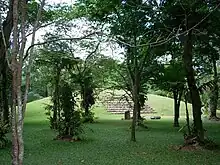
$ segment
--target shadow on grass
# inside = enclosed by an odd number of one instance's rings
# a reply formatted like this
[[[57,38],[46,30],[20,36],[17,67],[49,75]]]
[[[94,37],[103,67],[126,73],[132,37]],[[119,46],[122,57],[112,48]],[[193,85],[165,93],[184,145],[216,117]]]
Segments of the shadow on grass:
[[[146,130],[137,131],[137,143],[130,143],[130,130],[131,120],[127,121],[118,119],[99,119],[96,123],[90,124],[85,124],[85,127],[92,128],[93,132],[86,128],[83,140],[78,142],[65,142],[56,140],[52,140],[55,136],[54,131],[50,130],[48,120],[27,120],[24,127],[25,151],[25,164],[30,165],[34,165],[45,164],[49,165],[60,164],[56,162],[61,162],[66,165],[77,164],[83,164],[92,165],[96,164],[103,165],[137,165],[144,164],[155,165],[162,164],[167,165],[178,164],[182,165],[189,164],[199,164],[203,165],[216,164],[212,162],[220,162],[220,158],[218,156],[219,152],[203,151],[200,152],[194,151],[189,152],[185,151],[176,151],[170,147],[183,144],[183,137],[176,128],[173,128],[171,120],[161,120],[155,121],[151,120],[147,120],[146,125],[150,128]],[[10,160],[10,149],[0,150],[1,165],[7,165]],[[218,127],[211,124],[207,124],[208,129],[210,129],[211,136],[217,133],[214,138],[219,138],[220,134]]]
[[[160,139],[161,135],[168,137],[170,136],[171,138],[175,136],[178,137],[183,143],[183,133],[178,131],[180,128],[185,125],[183,119],[180,123],[180,127],[179,127],[177,128],[173,127],[173,125],[172,120],[163,119],[159,120],[147,120],[146,119],[145,124],[148,128],[148,129],[143,128],[139,129],[138,127],[137,131],[136,129],[137,135],[140,131],[142,136],[143,132],[144,134],[148,134],[152,133],[153,134],[157,134]],[[90,123],[84,124],[85,126],[85,134],[98,134],[100,130],[109,130],[107,131],[118,129],[116,130],[120,130],[123,132],[127,132],[127,134],[131,134],[130,133],[131,120],[110,119],[99,119],[94,122],[96,123]],[[49,121],[47,120],[42,120],[40,121],[36,120],[32,120],[30,121],[26,121],[25,124],[24,128],[29,130],[30,129],[41,131],[45,133],[46,135],[47,131],[51,131],[53,132],[49,127]],[[220,145],[220,130],[218,124],[212,123],[204,123],[204,128],[208,130],[205,133],[205,135],[213,140],[213,139],[217,139],[217,141]]]

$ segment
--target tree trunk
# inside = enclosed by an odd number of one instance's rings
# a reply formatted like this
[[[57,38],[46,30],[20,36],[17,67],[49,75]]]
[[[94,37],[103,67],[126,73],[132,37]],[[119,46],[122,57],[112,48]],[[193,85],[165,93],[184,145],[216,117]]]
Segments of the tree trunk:
[[[174,127],[179,127],[179,112],[178,97],[178,90],[174,90],[173,92],[174,102]]]
[[[184,95],[184,99],[186,112],[186,120],[188,132],[188,135],[191,136],[191,130],[190,126],[189,117],[188,105],[187,96],[187,91]]]
[[[53,129],[57,129],[57,123],[60,115],[59,112],[60,114],[59,97],[59,91],[60,85],[59,87],[60,81],[60,70],[61,69],[57,68],[57,74],[55,80],[55,84],[54,99],[54,103],[53,116],[53,120],[52,127]]]
[[[3,95],[3,76],[1,70],[2,66],[1,68],[2,64],[0,64],[0,120],[4,120],[4,105],[3,100],[4,102]],[[0,61],[1,63],[1,58]]]
[[[7,122],[9,121],[9,117],[8,98],[8,93],[10,92],[6,91],[9,89],[5,86],[7,86],[7,70],[6,70],[8,66],[7,63],[6,54],[7,56],[7,50],[9,46],[9,40],[13,26],[13,0],[10,0],[9,3],[9,10],[8,10],[6,18],[4,22],[2,22],[2,17],[0,23],[3,25],[1,25],[0,42],[0,82],[0,94],[2,97],[2,99],[0,101],[0,112],[3,112],[4,116],[4,120]]]
[[[20,19],[21,40],[21,45],[19,48],[18,54],[19,56],[18,60],[17,73],[17,96],[17,100],[18,106],[17,104],[18,114],[17,131],[18,137],[19,149],[18,160],[19,165],[23,165],[24,153],[24,146],[23,133],[24,115],[24,110],[26,107],[26,99],[24,104],[23,100],[23,96],[21,87],[22,85],[22,75],[23,57],[27,39],[26,36],[26,28],[25,30],[26,24],[26,13],[27,9],[26,4],[26,0],[21,0],[19,4],[19,10],[21,11],[21,15],[19,15]],[[19,35],[19,32],[18,33]]]
[[[85,112],[84,116],[85,114],[85,117],[88,117],[89,113],[89,106],[87,105],[88,103],[87,102],[86,87],[84,83],[86,82],[83,83],[81,80],[80,84],[81,82],[81,87],[82,95],[81,93],[82,101],[82,107],[84,108]]]
[[[12,74],[13,72],[12,77],[13,77],[12,80],[12,104],[11,113],[12,135],[12,165],[18,165],[18,161],[19,147],[18,141],[17,128],[17,119],[16,106],[17,102],[16,97],[16,90],[17,92],[16,83],[17,79],[16,77],[17,73],[16,72],[16,68],[12,67]],[[12,60],[12,64],[16,64],[16,60],[14,57]]]
[[[138,121],[142,119],[141,116],[141,105],[139,101],[138,102],[138,106],[137,115],[137,119]]]
[[[30,50],[30,54],[28,59],[26,75],[25,94],[24,92],[23,112],[23,116],[26,110],[26,106],[28,98],[28,94],[30,85],[30,78],[31,70],[33,59],[34,48],[33,46]],[[38,11],[36,20],[33,28],[33,32],[32,36],[31,45],[34,45],[35,41],[35,36],[37,31],[38,25],[39,27],[39,22],[41,18],[42,11],[45,4],[45,0],[42,0],[41,3],[40,7]],[[46,92],[47,90],[47,84],[46,86]],[[46,96],[47,98],[47,93]]]
[[[45,91],[45,97],[48,97],[49,95],[48,90],[48,86],[46,84]]]
[[[6,59],[6,54],[4,50],[3,49],[1,53],[2,57],[0,59],[1,64],[0,65],[0,112],[3,113],[3,121],[7,123],[9,123],[9,115],[8,98],[8,91],[9,93],[8,89],[9,85],[8,84],[8,76],[7,72],[8,68],[7,70],[8,67]]]
[[[211,90],[209,102],[210,120],[211,119],[218,119],[216,112],[217,111],[218,99],[218,94],[219,92],[218,89],[219,91],[218,86],[218,76],[216,64],[216,60],[213,58],[212,60],[213,64],[213,68],[214,74],[213,79],[214,77],[213,85],[213,89]]]
[[[85,107],[85,116],[88,117],[89,115],[89,106],[87,104]]]
[[[134,142],[136,141],[136,137],[135,132],[137,120],[137,113],[139,108],[138,97],[138,89],[136,81],[135,84],[133,86],[133,93],[132,91],[134,105],[133,112],[133,117],[131,129],[131,141],[135,141]]]
[[[23,111],[22,100],[21,83],[22,79],[21,81],[22,73],[22,63],[19,62],[19,64],[17,74],[17,103],[18,103],[17,106],[18,113],[17,130],[18,140],[19,152],[18,157],[19,165],[23,165],[24,150],[23,133]]]
[[[19,16],[18,9],[18,0],[14,0],[13,7],[13,38],[12,57],[12,66],[11,64],[12,70],[12,101],[13,99],[12,108],[12,113],[11,111],[12,119],[12,159],[12,164],[15,165],[19,165],[19,143],[18,139],[17,122],[16,106],[17,100],[17,77],[18,67],[19,65],[17,61],[18,49],[18,14]]]
[[[134,80],[132,87],[132,94],[134,106],[133,111],[133,117],[131,129],[131,141],[136,141],[136,136],[135,134],[136,130],[135,132],[138,116],[137,117],[140,106],[139,101],[139,94],[140,82],[140,78],[138,70],[137,65],[135,65],[134,74]],[[138,63],[136,62],[135,62],[136,64]],[[137,60],[136,58],[135,61]]]
[[[180,107],[181,99],[183,91],[182,89],[176,89],[178,90],[173,90],[174,102],[174,127],[179,127],[179,119]]]
[[[186,73],[187,81],[189,88],[191,98],[192,102],[193,115],[194,123],[194,132],[200,142],[203,142],[204,140],[204,132],[203,125],[201,117],[201,102],[199,93],[198,89],[196,85],[196,81],[195,79],[193,66],[192,59],[193,58],[192,51],[192,46],[193,48],[192,41],[192,30],[190,30],[187,35],[185,40],[184,47],[183,60]]]

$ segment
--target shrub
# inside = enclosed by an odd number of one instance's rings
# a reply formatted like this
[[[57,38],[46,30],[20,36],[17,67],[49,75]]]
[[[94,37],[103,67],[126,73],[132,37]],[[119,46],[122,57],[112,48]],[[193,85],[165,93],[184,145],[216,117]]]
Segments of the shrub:
[[[82,115],[81,111],[76,110],[77,106],[76,107],[75,95],[74,97],[71,87],[67,84],[69,83],[63,83],[60,87],[59,97],[56,98],[59,98],[59,109],[56,121],[53,117],[54,111],[54,104],[52,105],[48,105],[44,108],[47,110],[46,115],[49,115],[48,119],[50,120],[50,127],[54,129],[58,132],[58,134],[57,138],[60,139],[67,138],[72,139],[80,139],[80,135],[83,133],[82,120]],[[51,100],[54,101],[54,99]],[[53,126],[56,125],[56,127]]]
[[[58,138],[69,137],[70,137],[76,140],[81,139],[80,135],[84,132],[82,125],[81,116],[81,112],[79,111],[73,111],[69,118],[68,118],[70,120],[68,120],[64,117],[64,113],[61,119],[58,123],[58,130],[57,128],[58,134]]]
[[[61,87],[60,94],[60,103],[61,103],[60,107],[62,112],[58,124],[58,128],[59,136],[64,136],[68,135],[73,137],[77,137],[77,139],[82,132],[83,132],[82,125],[81,117],[81,113],[80,111],[76,111],[76,102],[74,97],[72,91],[71,87],[66,83]]]
[[[82,122],[85,123],[93,123],[95,118],[94,116],[95,114],[93,112],[89,111],[88,114],[85,114],[85,112],[82,113]]]
[[[44,104],[47,105],[45,107],[46,113],[45,113],[48,117],[50,123],[50,127],[52,130],[55,122],[57,122],[53,119],[52,115],[53,111],[54,110],[53,105],[48,104]]]
[[[33,92],[29,92],[28,95],[28,102],[30,102],[44,98],[38,94]]]

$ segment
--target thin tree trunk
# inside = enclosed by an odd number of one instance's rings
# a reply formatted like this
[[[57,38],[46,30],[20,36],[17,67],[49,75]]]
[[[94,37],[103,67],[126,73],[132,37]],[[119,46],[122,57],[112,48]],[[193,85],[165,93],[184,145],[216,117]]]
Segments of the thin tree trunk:
[[[30,76],[32,63],[33,59],[34,48],[33,46],[30,50],[30,54],[28,59],[29,59],[28,61],[26,75],[26,79],[25,90],[23,106],[23,115],[25,114],[27,101],[28,99],[28,93],[30,85]],[[39,26],[39,22],[41,18],[42,11],[45,4],[45,0],[42,0],[41,3],[41,5],[38,11],[36,20],[33,28],[33,32],[32,36],[31,45],[34,45],[35,41],[35,36]],[[46,92],[47,90],[47,85],[46,87]]]
[[[219,93],[218,89],[219,91],[218,86],[218,74],[217,76],[218,72],[217,74],[216,59],[215,61],[214,56],[212,60],[213,64],[214,78],[213,85],[213,89],[211,90],[209,103],[210,119],[218,119],[216,112],[217,111],[218,99],[218,93]]]
[[[89,108],[87,104],[87,98],[86,91],[86,87],[81,81],[82,85],[81,83],[82,97],[82,101],[83,103],[82,104],[85,111],[85,116],[88,117],[89,113]]]
[[[140,102],[138,102],[138,106],[137,115],[137,119],[139,122],[142,118],[141,117],[141,106]]]
[[[87,100],[88,102],[87,98],[86,91],[86,85],[81,86],[83,87],[83,91],[82,89],[83,93],[83,104],[85,112],[85,116],[88,117],[89,115],[89,108]],[[84,81],[84,83],[85,83],[85,82]]]
[[[201,117],[201,102],[199,93],[198,89],[196,85],[196,81],[194,76],[194,72],[192,60],[193,57],[192,52],[192,46],[193,48],[192,41],[192,30],[190,30],[187,35],[185,40],[184,47],[183,59],[184,65],[186,72],[187,81],[189,88],[190,94],[192,101],[193,116],[194,122],[194,132],[200,142],[203,142],[204,140],[204,132],[203,125]]]
[[[133,55],[132,54],[133,58],[134,59],[130,58],[133,60],[133,65],[134,69],[132,74],[131,69],[129,73],[130,73],[132,90],[132,99],[134,104],[133,113],[133,117],[131,129],[131,141],[136,141],[136,127],[138,115],[139,103],[139,97],[140,79],[139,70],[138,65],[136,45],[137,45],[137,38],[135,33],[134,38],[134,45],[133,52],[131,52]],[[130,69],[132,68],[130,67],[129,67]]]
[[[57,129],[57,123],[60,115],[59,112],[60,114],[59,97],[59,90],[60,86],[59,88],[60,76],[60,69],[57,68],[57,74],[55,80],[55,84],[54,99],[54,104],[53,121],[52,125],[53,123],[52,127],[53,129]]]
[[[18,65],[17,61],[18,47],[18,0],[14,0],[13,7],[13,28],[14,26],[13,33],[13,39],[12,58],[12,101],[13,99],[11,116],[12,120],[12,165],[18,165],[19,163],[19,144],[18,140],[17,123],[16,105],[17,101],[17,77]]]
[[[191,136],[191,130],[190,126],[189,117],[188,104],[187,106],[188,102],[187,99],[187,95],[185,92],[184,98],[186,113],[186,118],[188,133],[188,135]]]
[[[174,127],[179,127],[179,112],[178,97],[178,90],[174,90],[173,92],[174,102]]]
[[[137,114],[139,106],[138,103],[138,91],[137,82],[137,78],[135,78],[135,81],[133,87],[133,92],[132,92],[134,104],[133,113],[133,117],[131,131],[131,141],[135,141],[134,142],[136,141],[136,137],[135,132],[137,120]]]
[[[0,94],[2,97],[2,99],[0,101],[0,112],[3,112],[4,118],[4,120],[7,124],[9,121],[9,117],[8,98],[8,93],[10,93],[6,90],[8,90],[7,77],[8,79],[7,72],[7,67],[9,67],[7,63],[7,50],[9,46],[9,40],[11,33],[13,25],[13,0],[10,0],[9,3],[9,8],[6,18],[3,23],[2,19],[2,15],[0,14],[1,33],[0,34],[0,77],[2,78],[0,81],[0,87],[2,87],[0,93]]]
[[[181,89],[177,89],[179,90],[174,91],[176,90],[173,91],[174,99],[174,127],[179,127],[179,121],[180,107],[183,90]]]
[[[11,115],[11,119],[12,135],[12,165],[18,165],[18,161],[19,147],[17,131],[17,119],[16,106],[17,102],[16,97],[16,92],[17,88],[15,87],[17,86],[16,83],[17,79],[16,77],[17,73],[16,72],[16,68],[12,67],[12,72],[13,70],[12,77],[13,77],[12,80],[12,100]],[[17,62],[15,58],[13,58],[12,61],[12,65],[16,64],[16,62]]]
[[[3,51],[2,59],[0,59],[1,64],[0,65],[0,99],[1,97],[0,102],[0,112],[3,113],[3,120],[5,123],[9,123],[9,115],[8,98],[9,88],[8,79],[8,75],[7,70],[8,72],[8,67],[6,59],[6,53],[7,52]]]
[[[4,101],[3,96],[3,75],[1,73],[1,69],[0,72],[0,122],[3,118],[4,121],[4,108],[3,99]],[[1,63],[0,65],[0,70],[1,68]]]
[[[85,108],[85,116],[88,117],[89,115],[89,107],[87,105]]]
[[[45,97],[48,97],[49,96],[48,91],[48,86],[46,84],[45,91]]]
[[[27,9],[26,4],[26,0],[21,0],[19,4],[19,8],[21,12],[20,20],[21,20],[20,24],[21,32],[21,44],[18,54],[19,52],[19,58],[17,74],[17,101],[18,105],[17,106],[18,112],[17,131],[18,135],[19,151],[18,160],[19,165],[23,165],[24,151],[23,131],[24,118],[23,107],[23,103],[21,87],[22,83],[22,73],[23,59],[24,51],[26,44],[26,34],[25,30],[26,14]]]
[[[137,57],[135,57],[134,62],[134,80],[132,84],[133,84],[132,87],[132,95],[134,104],[133,113],[133,117],[131,129],[131,141],[136,141],[136,137],[135,133],[138,116],[139,106],[140,108],[139,103],[139,95],[140,81],[140,77],[138,68],[137,63],[138,65],[137,61]]]

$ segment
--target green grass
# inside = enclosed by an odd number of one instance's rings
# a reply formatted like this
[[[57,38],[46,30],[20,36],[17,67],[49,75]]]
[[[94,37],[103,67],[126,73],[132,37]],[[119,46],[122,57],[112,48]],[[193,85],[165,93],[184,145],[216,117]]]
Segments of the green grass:
[[[173,112],[174,106],[173,99],[161,96],[149,94],[148,96],[148,100],[147,103],[154,109],[155,109],[158,115],[171,116],[173,116]],[[185,118],[185,106],[184,102],[181,102],[180,107],[180,116],[184,116]],[[188,108],[189,106],[189,110],[191,113],[191,106],[189,103]]]
[[[148,104],[157,112],[156,114],[161,116],[168,117],[172,117],[174,113],[174,103],[173,99],[166,97],[150,94],[148,94],[148,99],[147,104]],[[180,107],[180,119],[185,119],[186,113],[185,107],[185,103],[183,102],[181,102]],[[192,113],[192,109],[191,104],[188,104],[188,108],[190,116]],[[217,112],[220,117],[220,111],[218,110]],[[151,114],[150,114],[148,115],[153,115]],[[204,114],[203,117],[205,116]]]
[[[120,120],[122,116],[120,115],[112,115],[108,113],[101,107],[96,107],[94,110],[98,118],[97,123],[87,125],[85,131],[84,140],[79,142],[67,142],[55,141],[51,140],[55,137],[55,133],[49,129],[49,125],[45,115],[44,104],[42,104],[49,101],[46,99],[36,101],[29,104],[27,110],[24,129],[25,151],[25,155],[24,164],[27,165],[95,165],[174,165],[220,165],[220,151],[176,151],[171,147],[183,144],[183,135],[177,131],[179,130],[172,127],[172,121],[168,118],[155,121],[145,121],[149,128],[148,130],[142,129],[137,130],[137,143],[130,142],[130,121]],[[164,97],[165,101],[160,97],[151,95],[149,98],[149,102],[159,109],[167,110],[167,114],[173,114],[168,111],[173,106]],[[220,133],[219,124],[215,123],[205,123],[205,128],[208,130],[207,135],[220,144]],[[6,165],[10,164],[10,149],[0,150],[0,165]]]

